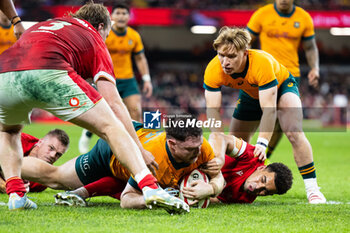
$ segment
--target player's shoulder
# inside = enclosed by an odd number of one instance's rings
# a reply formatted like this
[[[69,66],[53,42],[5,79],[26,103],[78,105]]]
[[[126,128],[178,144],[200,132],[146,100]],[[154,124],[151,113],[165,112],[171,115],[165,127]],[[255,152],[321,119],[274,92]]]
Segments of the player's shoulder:
[[[298,6],[295,6],[295,13],[305,16],[310,16],[310,15],[307,11],[302,8]]]
[[[133,37],[140,37],[140,35],[136,30],[131,27],[128,26],[127,29],[127,35]]]
[[[208,78],[212,76],[217,77],[218,73],[222,72],[220,61],[219,62],[218,56],[215,56],[208,64],[205,70],[205,77]]]
[[[256,10],[256,14],[257,13],[261,14],[274,11],[274,5],[272,4],[268,4],[266,5],[261,7]]]

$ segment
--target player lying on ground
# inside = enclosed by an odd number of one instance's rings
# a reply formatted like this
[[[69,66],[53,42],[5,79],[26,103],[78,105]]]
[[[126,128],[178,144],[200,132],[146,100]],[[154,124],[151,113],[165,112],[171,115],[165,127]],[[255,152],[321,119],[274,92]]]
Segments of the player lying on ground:
[[[24,157],[29,156],[37,158],[42,160],[50,164],[54,163],[67,151],[69,144],[69,137],[65,131],[59,129],[55,129],[48,132],[43,138],[39,139],[35,137],[28,134],[22,133],[21,136],[21,140],[23,152]],[[25,183],[27,186],[27,190],[30,192],[39,192],[44,191],[47,187],[35,182]],[[6,183],[0,173],[0,192],[6,193]]]
[[[168,198],[168,194],[157,186],[157,181],[145,164],[157,166],[152,155],[149,151],[144,150],[133,128],[129,114],[116,89],[112,62],[104,42],[111,28],[110,16],[107,8],[100,4],[88,3],[80,8],[77,12],[69,17],[56,18],[36,24],[26,31],[13,46],[0,55],[0,145],[0,160],[9,196],[9,209],[37,208],[36,204],[26,197],[24,184],[20,177],[22,154],[20,143],[20,135],[23,125],[30,123],[30,115],[32,108],[37,107],[49,111],[61,119],[73,123],[89,130],[106,140],[122,164],[128,168],[142,190],[147,203],[151,205],[166,205],[175,210],[186,212],[188,208],[187,204],[176,198]],[[92,78],[97,87],[98,92],[85,81]]]
[[[216,173],[223,165],[222,172],[226,181],[226,185],[222,193],[216,198],[212,198],[212,202],[235,203],[250,203],[254,201],[257,196],[263,196],[277,194],[284,194],[291,188],[292,182],[292,174],[289,168],[280,163],[273,163],[268,166],[264,165],[265,156],[257,157],[254,156],[254,146],[248,144],[242,140],[237,138],[232,135],[226,135],[219,133],[210,133],[209,141],[213,148],[217,158],[211,160],[202,166],[202,170],[208,174]],[[59,194],[60,202],[73,205],[86,205],[82,199],[94,196],[99,196],[108,195],[120,200],[120,193],[124,186],[123,182],[112,177],[104,177],[99,180],[71,192],[63,194]],[[192,187],[183,189],[183,193],[186,198],[195,199],[203,199],[206,197],[203,193],[207,193],[212,187],[204,182],[198,181],[196,185]],[[126,201],[132,203],[134,197],[129,197],[134,194],[138,201],[141,193],[135,194],[136,190],[129,185],[121,196],[128,199],[122,199],[123,206]],[[170,187],[178,188],[175,185]]]
[[[254,151],[255,147],[232,135],[227,135],[220,133],[210,133],[209,141],[212,146],[217,157],[224,165],[221,170],[226,182],[226,186],[220,195],[216,198],[211,199],[212,202],[234,203],[251,203],[255,200],[257,196],[262,196],[286,193],[292,186],[292,173],[288,167],[281,163],[273,163],[267,166],[264,165],[265,157],[254,157]],[[211,165],[210,162],[207,166],[207,170],[212,166],[216,169],[216,165]]]
[[[130,172],[124,167],[119,162],[109,146],[104,140],[100,139],[91,151],[87,153],[75,158],[60,166],[56,167],[35,158],[24,158],[22,168],[22,176],[26,179],[40,183],[54,189],[72,190],[88,184],[107,176],[111,176],[119,180],[119,189],[111,194],[121,193],[127,185],[121,205],[125,208],[140,208],[146,206],[141,192],[136,186],[135,180],[130,177]],[[143,129],[141,123],[135,123],[135,129],[139,138],[145,149],[156,155],[156,160],[159,164],[159,168],[156,173],[159,184],[163,187],[177,187],[178,183],[182,176],[203,164],[215,158],[213,151],[207,140],[202,137],[202,128],[180,128],[178,123],[175,127],[166,128],[166,132],[158,132]],[[205,195],[207,196],[216,195],[220,193],[223,187],[224,181],[219,169],[211,173],[210,187]],[[128,193],[133,193],[135,198],[131,202]],[[65,199],[64,195],[58,195],[59,199]],[[175,121],[179,121],[182,119],[176,119]]]

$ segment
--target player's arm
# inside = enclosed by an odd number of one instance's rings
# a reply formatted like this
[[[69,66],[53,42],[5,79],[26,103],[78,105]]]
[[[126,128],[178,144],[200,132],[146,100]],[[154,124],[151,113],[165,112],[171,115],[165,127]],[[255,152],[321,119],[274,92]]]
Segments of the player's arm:
[[[158,169],[158,165],[155,161],[154,156],[148,151],[143,148],[141,142],[140,142],[134,129],[130,115],[120,96],[114,83],[104,78],[99,78],[96,84],[98,90],[105,99],[115,114],[122,122],[128,132],[136,143],[142,154],[146,164],[153,174],[155,173],[155,168]]]
[[[0,9],[11,21],[11,22],[14,26],[14,33],[17,39],[23,34],[25,30],[22,23],[20,18],[14,16],[18,16],[15,8],[13,4],[12,0],[1,0],[0,3]]]
[[[318,49],[317,47],[315,38],[313,38],[311,39],[305,40],[302,42],[303,48],[304,49],[308,64],[309,65],[311,69],[308,74],[309,84],[310,85],[314,87],[317,87],[318,85],[319,73],[319,56]]]
[[[211,197],[215,197],[219,195],[222,191],[225,185],[225,181],[221,172],[218,173],[218,174],[212,177],[211,178],[209,183],[205,183],[204,181],[200,180],[193,181],[189,187],[184,187],[182,190],[184,197],[196,200],[200,200],[205,199]]]
[[[136,189],[131,185],[128,183],[123,191],[121,195],[120,206],[123,208],[132,208],[136,209],[145,208],[146,206],[143,196],[142,192]]]
[[[221,91],[211,91],[205,90],[206,110],[207,115],[207,119],[212,118],[212,119],[221,121],[220,111],[222,99],[222,95]],[[223,127],[222,125],[220,128],[211,128],[211,131],[220,132],[224,132]]]
[[[265,151],[273,133],[277,115],[277,90],[278,92],[277,85],[267,89],[259,90],[259,102],[263,113],[262,114],[261,121],[259,127],[259,133],[257,143],[255,146],[254,155],[259,157],[260,160],[266,157]]]
[[[144,53],[142,52],[140,53],[135,55],[134,57],[136,65],[139,71],[142,76],[143,84],[143,93],[145,93],[146,97],[149,98],[152,94],[153,89],[152,85],[151,80],[147,59]]]

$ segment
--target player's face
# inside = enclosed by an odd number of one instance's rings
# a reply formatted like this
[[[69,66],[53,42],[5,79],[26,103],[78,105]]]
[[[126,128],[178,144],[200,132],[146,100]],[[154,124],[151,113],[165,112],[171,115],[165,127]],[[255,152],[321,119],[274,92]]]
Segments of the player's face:
[[[33,155],[36,157],[51,164],[52,164],[58,159],[65,153],[67,148],[55,137],[51,136],[47,136],[41,139],[40,139],[36,146],[37,146],[38,150],[36,155]]]
[[[196,162],[201,150],[201,146],[203,142],[203,137],[202,136],[198,137],[187,137],[185,141],[173,140],[175,142],[170,144],[172,144],[172,154],[176,162],[180,163],[184,163],[191,164],[195,162]]]
[[[266,169],[266,166],[261,166],[251,175],[247,179],[244,184],[244,191],[259,196],[274,195],[277,191],[274,180],[275,178],[275,173],[273,172],[268,171],[268,169]]]
[[[276,1],[276,6],[278,10],[284,12],[288,12],[293,8],[293,4],[294,0],[276,0],[275,3]]]
[[[127,27],[128,22],[130,17],[130,15],[127,9],[120,8],[116,8],[112,13],[111,17],[114,22],[115,23],[117,28],[123,28]]]
[[[238,51],[236,49],[232,48],[227,48],[227,46],[220,46],[217,50],[218,57],[221,64],[221,66],[223,70],[226,74],[230,75],[234,73],[239,73],[243,71],[245,66],[246,60],[247,51],[246,50],[242,50]]]

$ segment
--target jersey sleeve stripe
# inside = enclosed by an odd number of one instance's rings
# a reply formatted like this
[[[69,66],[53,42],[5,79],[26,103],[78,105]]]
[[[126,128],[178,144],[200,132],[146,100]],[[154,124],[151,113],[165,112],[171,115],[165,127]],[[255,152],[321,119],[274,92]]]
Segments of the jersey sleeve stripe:
[[[256,36],[257,36],[259,35],[260,34],[254,31],[248,27],[245,28],[252,34]]]
[[[303,37],[302,36],[302,40],[306,41],[304,40],[310,40],[316,37],[314,36],[316,35],[312,35],[313,36]]]
[[[209,86],[204,83],[203,86],[203,88],[209,91],[215,91],[213,92],[221,91],[221,87],[219,88],[213,88]]]
[[[133,55],[137,55],[143,53],[144,53],[144,49],[143,49],[138,52],[133,52]]]
[[[264,85],[260,86],[259,85],[259,90],[265,90],[278,85],[278,83],[277,79],[274,79],[274,80]]]
[[[95,84],[99,78],[103,78],[102,77],[107,79],[115,84],[116,83],[115,78],[111,75],[103,71],[98,72],[96,75],[95,75],[93,80]]]

